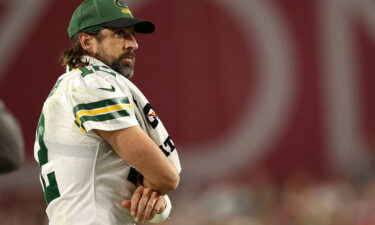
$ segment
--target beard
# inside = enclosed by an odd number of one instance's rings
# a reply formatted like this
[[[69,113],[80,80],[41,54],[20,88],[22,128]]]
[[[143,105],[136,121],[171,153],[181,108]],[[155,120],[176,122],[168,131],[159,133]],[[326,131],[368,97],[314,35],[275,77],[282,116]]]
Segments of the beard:
[[[112,69],[129,79],[134,75],[135,56],[134,53],[130,52],[129,53],[125,53],[123,54],[115,60],[114,61],[111,65],[109,65]],[[130,58],[131,60],[131,62],[127,61],[129,60],[124,61],[122,60],[126,58]]]
[[[127,52],[121,55],[117,58],[111,60],[111,57],[108,56],[102,48],[99,53],[95,54],[94,57],[101,61],[120,74],[129,79],[134,75],[135,56],[134,52]],[[123,61],[126,57],[127,58],[131,59],[131,62],[127,61],[129,60]]]

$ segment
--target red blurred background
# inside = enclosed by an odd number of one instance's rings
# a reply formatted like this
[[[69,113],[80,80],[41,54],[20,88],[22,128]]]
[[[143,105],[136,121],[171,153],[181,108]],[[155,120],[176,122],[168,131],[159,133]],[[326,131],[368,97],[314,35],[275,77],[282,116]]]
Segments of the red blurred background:
[[[204,0],[128,0],[128,4],[135,16],[153,21],[156,25],[156,32],[151,35],[137,35],[139,46],[134,81],[146,95],[165,124],[179,151],[183,169],[182,173],[183,181],[175,197],[185,202],[184,196],[192,192],[200,193],[222,185],[235,184],[253,188],[254,181],[265,180],[277,186],[293,183],[319,183],[319,187],[337,179],[344,179],[350,186],[354,180],[372,179],[375,141],[375,64],[371,62],[375,57],[375,1],[371,0]],[[36,165],[33,160],[33,147],[36,125],[43,102],[57,79],[65,71],[58,61],[60,53],[71,45],[66,31],[72,12],[81,1],[59,1],[37,0],[14,1],[6,0],[0,3],[0,97],[21,124],[26,144],[27,162],[21,170],[0,178],[0,187],[6,195],[11,195],[11,190],[27,187],[33,190],[39,202],[41,196]],[[173,224],[184,224],[182,220],[175,219]],[[39,218],[44,214],[38,211],[33,213]],[[210,224],[207,222],[196,222],[192,224]],[[8,196],[2,203],[11,201]],[[243,215],[250,216],[250,209]],[[275,224],[283,224],[279,218]]]

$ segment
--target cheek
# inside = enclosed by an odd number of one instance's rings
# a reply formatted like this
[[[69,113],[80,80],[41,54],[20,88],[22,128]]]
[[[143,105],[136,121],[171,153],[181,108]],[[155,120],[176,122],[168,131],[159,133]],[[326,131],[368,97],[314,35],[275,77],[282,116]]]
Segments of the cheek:
[[[97,46],[93,47],[93,51],[92,49],[94,55],[98,54],[99,51]]]
[[[114,42],[106,41],[102,41],[99,45],[95,46],[97,47],[95,51],[96,51],[95,54],[99,54],[100,55],[108,60],[108,62],[112,62],[118,59],[123,53],[121,46],[118,43]]]
[[[92,50],[94,54],[94,55],[99,54],[102,52],[102,46],[101,46],[98,44],[94,45],[93,44]]]
[[[113,57],[118,58],[122,53],[123,55],[123,52],[121,48],[117,47],[115,47],[115,44],[112,48],[108,49],[108,51]]]
[[[122,46],[121,42],[117,41],[114,41],[105,46],[106,47],[106,51],[114,57],[117,57],[121,55],[122,53],[123,55],[123,44]]]

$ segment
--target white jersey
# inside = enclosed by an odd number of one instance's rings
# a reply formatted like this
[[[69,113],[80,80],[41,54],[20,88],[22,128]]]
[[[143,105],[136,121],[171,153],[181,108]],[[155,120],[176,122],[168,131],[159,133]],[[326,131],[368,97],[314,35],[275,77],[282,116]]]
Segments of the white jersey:
[[[130,198],[135,189],[136,180],[138,173],[124,160],[115,153],[106,141],[95,133],[93,129],[105,130],[110,131],[139,125],[134,111],[135,105],[131,94],[125,82],[126,78],[120,75],[98,60],[87,57],[92,62],[89,66],[68,72],[60,77],[44,104],[38,125],[34,153],[35,158],[39,164],[41,173],[40,179],[45,193],[46,201],[48,205],[46,211],[51,225],[125,225],[134,224],[134,221],[128,210],[121,206],[122,201]]]

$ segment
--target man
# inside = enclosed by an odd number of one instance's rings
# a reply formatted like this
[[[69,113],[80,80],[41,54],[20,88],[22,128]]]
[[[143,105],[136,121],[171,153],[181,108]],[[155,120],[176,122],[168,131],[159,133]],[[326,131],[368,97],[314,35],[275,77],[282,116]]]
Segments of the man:
[[[22,164],[24,160],[24,145],[22,133],[19,127],[17,122],[11,114],[6,108],[2,101],[0,101],[0,162],[0,173],[4,173],[13,171],[19,168]]]
[[[166,130],[147,100],[135,85],[128,80],[134,74],[135,52],[139,48],[133,33],[153,33],[154,23],[134,18],[128,7],[123,0],[85,0],[74,13],[67,31],[74,45],[62,55],[63,61],[68,69],[57,81],[45,103],[38,123],[36,140],[34,150],[35,157],[40,166],[41,174],[40,178],[48,205],[46,211],[51,225],[112,225],[134,224],[134,222],[160,222],[169,216],[171,205],[166,194],[176,189],[179,183],[179,173],[181,169],[177,152]]]

